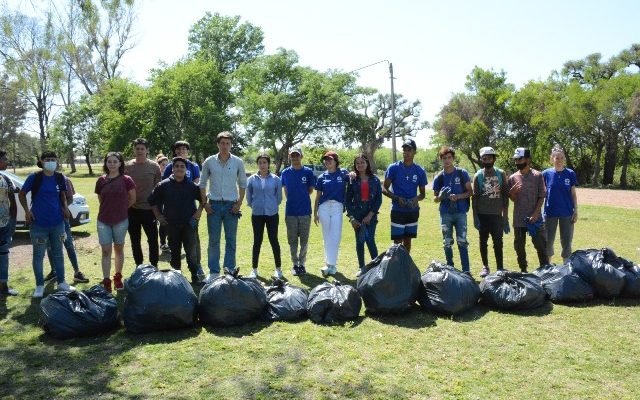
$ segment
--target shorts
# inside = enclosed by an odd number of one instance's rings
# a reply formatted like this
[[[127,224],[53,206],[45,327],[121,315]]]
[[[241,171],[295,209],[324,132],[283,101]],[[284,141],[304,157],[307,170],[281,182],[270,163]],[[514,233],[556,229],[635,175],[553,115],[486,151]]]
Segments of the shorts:
[[[124,244],[127,231],[129,223],[127,218],[120,222],[112,225],[106,224],[98,220],[97,223],[97,228],[99,244],[102,246],[114,244],[120,245]]]
[[[419,211],[403,212],[395,211],[391,210],[391,239],[394,240],[406,238],[417,238]]]

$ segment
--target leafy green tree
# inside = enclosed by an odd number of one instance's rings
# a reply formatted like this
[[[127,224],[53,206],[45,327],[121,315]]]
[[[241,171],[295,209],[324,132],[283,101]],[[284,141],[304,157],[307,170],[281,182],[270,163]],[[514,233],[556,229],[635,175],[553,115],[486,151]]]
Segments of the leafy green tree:
[[[20,96],[17,82],[9,80],[7,74],[0,75],[0,148],[7,149],[11,141],[15,139],[16,135],[24,120],[27,112],[27,106]]]
[[[248,22],[240,23],[240,16],[223,16],[218,13],[213,14],[208,13],[191,27],[188,38],[190,55],[201,59],[215,61],[218,71],[224,74],[228,74],[234,71],[242,64],[250,61],[261,55],[264,50],[263,40],[264,36],[261,28],[253,25]]]

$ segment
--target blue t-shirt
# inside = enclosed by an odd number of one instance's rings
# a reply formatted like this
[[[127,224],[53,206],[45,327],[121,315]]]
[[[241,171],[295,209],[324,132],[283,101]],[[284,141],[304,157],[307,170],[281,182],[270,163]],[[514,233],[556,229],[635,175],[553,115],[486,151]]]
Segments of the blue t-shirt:
[[[60,201],[60,191],[66,191],[66,183],[62,180],[63,187],[59,188],[54,175],[48,176],[42,173],[42,181],[37,193],[37,197],[31,199],[31,210],[35,218],[34,224],[43,227],[51,227],[56,226],[62,223],[64,218],[63,214],[62,205]],[[36,172],[28,176],[21,190],[28,194],[31,191],[36,177]]]
[[[187,182],[191,182],[195,180],[200,178],[200,170],[197,164],[187,160],[187,164],[186,175],[185,175]],[[170,162],[165,168],[162,177],[163,180],[168,178],[172,173],[172,163]]]
[[[471,181],[468,172],[464,169],[456,167],[453,172],[448,174],[443,171],[434,179],[433,186],[434,192],[439,192],[444,187],[450,187],[451,191],[450,194],[462,194],[466,192],[466,183]],[[468,212],[470,203],[469,199],[461,199],[454,202],[450,202],[448,199],[441,202],[439,206],[439,211],[442,213],[454,213],[459,212],[464,213]],[[455,207],[453,207],[450,203],[454,203]]]
[[[302,168],[296,169],[289,167],[283,170],[281,174],[282,187],[286,187],[287,193],[287,197],[285,211],[285,216],[304,216],[311,215],[311,202],[308,189],[314,187],[316,183],[315,177],[311,169],[303,166]]]
[[[571,188],[577,185],[577,177],[574,171],[568,168],[564,169],[558,173],[554,168],[550,168],[543,171],[542,174],[547,188],[544,209],[544,216],[555,217],[568,217],[574,215],[574,206],[571,194]]]
[[[404,165],[403,161],[399,161],[390,165],[385,172],[385,180],[389,179],[392,185],[391,190],[395,195],[406,199],[410,199],[417,196],[418,187],[426,186],[428,182],[426,173],[422,167],[415,163],[408,167]],[[396,201],[392,201],[392,211],[409,212],[414,212],[420,208],[412,208],[400,207]]]
[[[332,173],[326,171],[318,177],[316,184],[316,190],[322,192],[319,203],[321,204],[329,200],[334,200],[344,204],[345,200],[345,196],[346,186],[349,179],[347,170],[343,169],[339,169]]]

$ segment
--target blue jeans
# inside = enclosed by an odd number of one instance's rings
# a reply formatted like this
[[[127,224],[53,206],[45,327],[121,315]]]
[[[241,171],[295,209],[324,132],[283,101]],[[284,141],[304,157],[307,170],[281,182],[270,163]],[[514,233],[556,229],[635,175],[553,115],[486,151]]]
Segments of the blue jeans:
[[[63,283],[65,278],[64,273],[64,259],[62,250],[65,233],[64,223],[61,222],[60,224],[52,227],[43,227],[33,224],[30,226],[30,233],[33,249],[33,257],[32,259],[33,269],[37,286],[44,286],[43,265],[43,259],[48,246],[51,244],[51,251],[53,262],[53,266],[56,273],[56,277],[57,283]]]
[[[0,228],[0,282],[6,283],[8,280],[9,256],[9,252],[12,241],[12,237],[15,231],[16,220],[13,218],[9,218],[8,224],[4,227]]]
[[[366,243],[371,259],[373,259],[378,256],[378,250],[375,241],[375,233],[378,220],[374,215],[369,225],[362,224],[359,229],[354,229],[356,241],[356,252],[360,269],[363,269],[365,265],[365,260],[364,256]],[[368,214],[369,210],[368,208],[360,212],[353,216],[357,221],[361,221]]]
[[[69,221],[65,219],[65,222],[64,220],[66,238],[63,244],[66,250],[69,259],[74,270],[78,272],[79,268],[76,251]],[[53,263],[52,254],[49,246],[47,249],[47,254],[49,262],[53,270]]]
[[[459,213],[441,213],[440,216],[441,228],[443,236],[443,245],[447,264],[454,267],[453,255],[453,251],[452,247],[454,242],[453,235],[453,229],[455,228],[456,234],[456,238],[462,266],[462,271],[469,271],[470,269],[468,252],[467,231],[467,214],[458,212]]]
[[[208,252],[208,265],[210,273],[220,273],[220,243],[222,226],[224,227],[225,241],[225,248],[224,261],[223,265],[225,269],[234,269],[236,265],[236,241],[238,221],[241,214],[234,214],[230,211],[234,203],[233,201],[209,201],[213,210],[213,214],[207,215],[207,224],[209,237]]]

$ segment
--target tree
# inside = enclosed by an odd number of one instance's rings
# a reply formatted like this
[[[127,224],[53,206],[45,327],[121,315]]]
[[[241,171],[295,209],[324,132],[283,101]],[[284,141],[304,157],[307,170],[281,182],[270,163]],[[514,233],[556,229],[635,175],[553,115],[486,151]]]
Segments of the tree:
[[[22,124],[25,118],[27,111],[27,107],[25,103],[21,98],[19,94],[19,89],[17,83],[9,80],[7,75],[0,75],[0,148],[7,149],[12,139],[15,140],[18,129]]]
[[[201,59],[214,61],[222,74],[228,74],[236,70],[241,64],[251,61],[262,54],[264,50],[262,29],[247,22],[240,24],[240,16],[229,17],[207,12],[204,17],[191,27],[188,38],[190,55]]]
[[[279,48],[276,54],[259,57],[252,62],[243,64],[236,72],[235,76],[239,95],[237,103],[243,125],[250,136],[254,137],[259,145],[272,151],[275,156],[276,173],[279,173],[283,162],[287,157],[290,148],[305,141],[320,141],[327,144],[340,140],[336,129],[341,128],[340,116],[348,112],[351,98],[356,88],[354,75],[330,71],[323,73],[298,65],[298,57],[295,52]]]
[[[384,142],[392,137],[391,126],[391,96],[387,94],[379,94],[370,89],[360,88],[362,94],[355,97],[352,111],[345,116],[345,127],[343,140],[347,143],[357,143],[362,151],[370,161],[372,170],[376,172],[375,153],[382,146]],[[418,130],[426,127],[426,123],[420,123],[421,105],[418,100],[410,102],[398,94],[395,98],[395,117],[396,137],[404,138],[408,136],[414,136]]]

